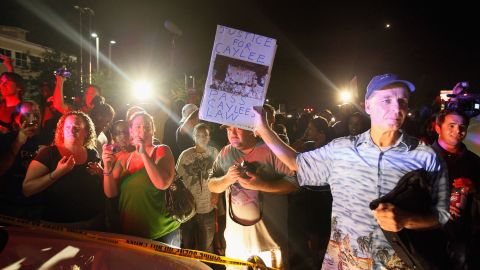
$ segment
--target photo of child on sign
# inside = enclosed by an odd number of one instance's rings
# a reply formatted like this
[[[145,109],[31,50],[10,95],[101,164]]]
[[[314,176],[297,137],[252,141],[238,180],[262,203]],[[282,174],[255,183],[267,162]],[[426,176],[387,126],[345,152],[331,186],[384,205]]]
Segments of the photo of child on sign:
[[[253,130],[254,119],[253,106],[263,106],[265,99],[277,45],[275,39],[219,25],[217,30],[204,93],[199,111],[199,119],[207,121],[234,126],[249,130]]]
[[[268,66],[258,64],[244,61],[220,55],[218,55],[215,61],[212,82],[209,88],[234,94],[235,95],[257,99],[262,99],[265,85],[266,77],[268,73]]]

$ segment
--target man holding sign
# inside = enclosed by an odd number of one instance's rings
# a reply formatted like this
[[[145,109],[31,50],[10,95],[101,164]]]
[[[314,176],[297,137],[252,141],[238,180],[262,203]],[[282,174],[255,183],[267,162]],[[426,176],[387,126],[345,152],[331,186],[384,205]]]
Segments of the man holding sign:
[[[263,116],[257,112],[256,131],[275,154],[281,160],[292,170],[296,171],[299,184],[317,186],[330,184],[333,198],[331,236],[323,264],[322,269],[408,269],[416,267],[400,259],[399,255],[386,238],[384,232],[399,232],[403,230],[425,230],[434,228],[446,223],[449,217],[448,208],[449,195],[446,171],[433,149],[401,131],[401,127],[407,114],[410,93],[415,89],[412,83],[399,79],[395,74],[384,74],[375,77],[370,81],[365,98],[365,109],[371,119],[371,129],[359,135],[340,138],[334,140],[325,146],[309,152],[299,154],[287,145],[270,129]],[[395,188],[401,177],[410,172],[419,169],[425,170],[428,179],[431,201],[428,212],[420,214],[406,211],[390,203],[380,203],[376,209],[371,211],[369,206],[372,201],[383,197]]]

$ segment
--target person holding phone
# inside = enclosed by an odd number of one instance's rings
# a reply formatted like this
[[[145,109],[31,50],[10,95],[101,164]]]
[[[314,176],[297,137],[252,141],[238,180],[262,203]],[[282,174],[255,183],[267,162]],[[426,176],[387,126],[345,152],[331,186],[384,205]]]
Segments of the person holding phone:
[[[7,131],[11,129],[12,121],[12,115],[15,110],[16,106],[22,101],[22,93],[24,86],[24,82],[22,77],[16,73],[10,72],[3,72],[0,76],[0,89],[2,100],[0,100],[0,131]]]
[[[36,154],[40,146],[38,138],[38,134],[40,129],[40,124],[41,115],[39,107],[34,101],[25,101],[17,105],[13,115],[13,122],[12,131],[0,135],[0,175],[0,213],[12,216],[30,219],[34,219],[38,217],[41,206],[41,201],[39,197],[29,198],[25,197],[22,192],[22,186],[23,180],[26,174],[28,165]]]
[[[153,145],[153,136],[155,132],[153,117],[144,111],[139,111],[131,116],[129,123],[129,132],[131,141],[135,148],[133,152],[121,152],[118,156],[114,155],[111,145],[104,145],[102,154],[104,183],[104,192],[108,199],[118,198],[118,208],[121,233],[138,236],[162,242],[180,248],[181,240],[180,225],[166,209],[165,192],[173,182],[175,165],[172,153],[169,147],[165,145]]]
[[[124,120],[119,120],[115,122],[114,123],[110,129],[110,132],[112,135],[113,146],[114,145],[113,149],[114,154],[119,153],[123,151],[127,152],[131,152],[135,150],[133,145],[130,142],[130,136],[129,131],[128,122]],[[116,149],[117,151],[114,150]]]

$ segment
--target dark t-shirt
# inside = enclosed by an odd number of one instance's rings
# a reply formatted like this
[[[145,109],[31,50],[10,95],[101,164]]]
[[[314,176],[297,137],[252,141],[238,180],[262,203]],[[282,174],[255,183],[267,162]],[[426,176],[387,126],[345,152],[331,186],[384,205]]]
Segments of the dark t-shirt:
[[[74,169],[58,179],[51,185],[42,192],[45,206],[45,209],[42,218],[47,221],[63,223],[85,221],[94,218],[104,210],[104,200],[103,185],[101,176],[92,175],[86,170],[88,162],[97,162],[99,159],[95,150],[87,149],[87,161],[83,164],[75,165]],[[50,146],[42,149],[36,157],[35,160],[47,166],[50,172],[56,169],[59,160],[62,158],[56,146]]]
[[[55,133],[57,124],[62,115],[57,111],[55,111],[51,118],[44,123],[44,125],[40,131],[39,136],[39,140],[40,144],[45,145],[52,145],[54,138]]]
[[[13,207],[31,206],[40,203],[40,195],[35,195],[27,198],[23,195],[22,186],[29,164],[37,154],[39,148],[38,137],[34,136],[26,140],[26,142],[22,146],[17,154],[13,163],[10,167],[4,174],[0,176],[0,203],[9,207],[15,208]],[[18,132],[11,132],[4,134],[0,134],[0,153],[6,153],[11,151],[11,146],[16,139]]]
[[[461,264],[465,258],[458,255],[465,256],[465,247],[468,251],[467,256],[467,261],[470,266],[474,264],[478,266],[480,263],[480,251],[479,247],[480,243],[480,157],[470,151],[462,144],[462,151],[457,155],[452,154],[443,149],[436,140],[432,147],[445,161],[447,165],[450,185],[451,189],[454,180],[458,178],[470,178],[475,187],[474,192],[468,195],[465,208],[461,212],[461,217],[454,220],[450,220],[445,224],[443,228],[451,242],[455,242],[455,244],[449,246],[449,252],[455,257],[454,264]],[[476,266],[470,269],[478,269]],[[460,246],[465,246],[459,249]]]
[[[11,118],[12,115],[15,110],[16,106],[6,107],[5,103],[4,102],[0,102],[0,125],[9,129],[11,128],[12,119]]]
[[[176,161],[182,152],[187,149],[194,146],[195,144],[193,140],[191,135],[187,133],[183,135],[180,131],[180,127],[178,127],[176,131],[176,143],[174,148],[173,146],[173,153],[175,161]]]
[[[172,149],[176,142],[176,130],[178,129],[179,125],[180,124],[173,119],[172,117],[168,118],[166,122],[165,121],[163,140],[163,144],[165,144],[169,146]]]

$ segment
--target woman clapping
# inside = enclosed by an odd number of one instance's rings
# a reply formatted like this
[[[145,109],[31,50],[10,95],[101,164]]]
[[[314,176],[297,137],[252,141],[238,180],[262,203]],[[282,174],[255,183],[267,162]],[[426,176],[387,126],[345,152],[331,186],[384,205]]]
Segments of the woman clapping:
[[[178,247],[180,246],[181,237],[179,228],[180,224],[166,211],[165,196],[165,190],[171,185],[174,175],[174,159],[169,147],[165,145],[153,145],[154,126],[152,117],[148,113],[140,111],[134,114],[129,121],[129,130],[131,141],[136,150],[132,152],[121,151],[118,155],[114,155],[111,147],[104,145],[102,156],[104,167],[104,191],[108,198],[118,198],[121,233],[157,240]]]

